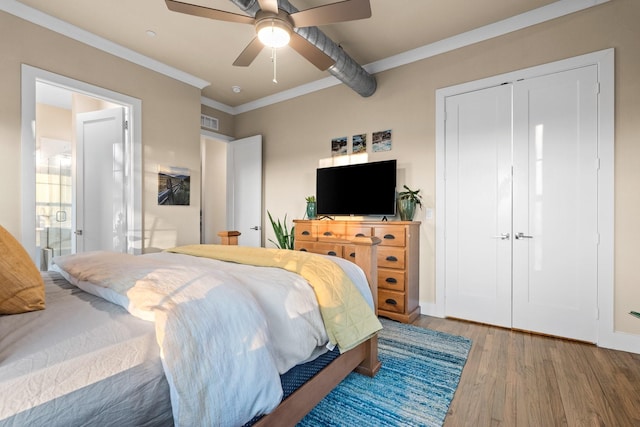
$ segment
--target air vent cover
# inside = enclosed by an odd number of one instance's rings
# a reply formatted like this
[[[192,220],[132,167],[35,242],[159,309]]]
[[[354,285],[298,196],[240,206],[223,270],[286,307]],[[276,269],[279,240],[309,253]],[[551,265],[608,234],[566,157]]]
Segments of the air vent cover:
[[[218,119],[216,118],[201,114],[201,127],[205,129],[216,131],[218,131],[219,127]]]

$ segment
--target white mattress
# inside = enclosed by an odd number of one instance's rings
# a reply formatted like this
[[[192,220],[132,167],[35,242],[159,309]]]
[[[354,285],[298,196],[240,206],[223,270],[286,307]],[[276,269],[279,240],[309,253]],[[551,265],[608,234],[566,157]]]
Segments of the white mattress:
[[[169,388],[161,364],[153,323],[136,319],[121,307],[86,293],[68,283],[56,273],[45,273],[47,309],[41,311],[0,317],[0,426],[132,426],[173,425]]]

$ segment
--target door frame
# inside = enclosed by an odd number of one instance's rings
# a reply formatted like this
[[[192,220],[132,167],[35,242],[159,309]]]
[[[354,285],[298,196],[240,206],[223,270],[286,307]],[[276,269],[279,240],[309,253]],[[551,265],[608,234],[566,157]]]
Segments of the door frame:
[[[435,204],[438,209],[445,209],[445,101],[448,96],[479,90],[526,78],[531,78],[591,65],[597,65],[600,85],[598,105],[598,153],[600,161],[598,177],[598,227],[600,238],[598,250],[598,301],[599,311],[597,345],[622,350],[640,352],[640,340],[629,339],[628,335],[616,333],[614,329],[614,131],[614,48],[596,52],[537,66],[436,90],[436,183]],[[436,214],[435,227],[435,279],[436,289],[435,302],[429,314],[440,317],[445,317],[445,257],[446,225],[444,219],[444,213]]]
[[[200,216],[201,220],[200,239],[201,244],[220,243],[216,233],[229,229],[227,218],[227,200],[228,186],[227,182],[228,178],[226,169],[228,162],[227,158],[228,154],[228,146],[234,139],[229,136],[201,129],[201,148],[200,152],[201,158],[201,209]],[[210,177],[215,175],[215,171],[210,171],[210,165],[207,164],[208,152],[208,143],[219,143],[225,145],[224,154],[225,156],[224,161],[225,169],[223,174],[224,178],[221,183]],[[212,205],[221,202],[225,202],[225,206],[214,213],[210,209]],[[221,214],[222,218],[219,220],[209,221],[210,215],[215,215],[215,213]],[[220,184],[214,191],[209,187],[211,183]],[[224,197],[220,197],[219,189],[223,189]],[[220,224],[215,227],[214,224]]]
[[[142,167],[141,100],[109,90],[31,66],[22,63],[21,72],[21,180],[22,186],[21,221],[21,242],[34,261],[36,259],[35,212],[35,145],[36,83],[39,81],[89,96],[102,99],[122,106],[128,109],[129,116],[128,143],[126,149],[126,170],[125,197],[127,201],[128,230],[127,228],[128,242],[127,247],[129,253],[142,254]]]

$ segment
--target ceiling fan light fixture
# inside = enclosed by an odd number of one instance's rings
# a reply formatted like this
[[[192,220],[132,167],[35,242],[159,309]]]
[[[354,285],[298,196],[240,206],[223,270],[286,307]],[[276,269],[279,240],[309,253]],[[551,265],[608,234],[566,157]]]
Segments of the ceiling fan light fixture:
[[[290,40],[291,27],[284,22],[278,19],[269,19],[267,20],[263,20],[257,23],[256,27],[259,40],[266,46],[272,48],[279,48],[288,45]]]

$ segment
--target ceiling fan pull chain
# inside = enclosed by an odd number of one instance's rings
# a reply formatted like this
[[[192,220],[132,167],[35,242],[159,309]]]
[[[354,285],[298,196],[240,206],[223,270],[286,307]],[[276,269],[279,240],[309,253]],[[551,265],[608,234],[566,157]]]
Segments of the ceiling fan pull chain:
[[[272,49],[272,57],[271,57],[273,64],[273,78],[272,82],[275,84],[277,84],[276,68],[277,64],[276,55],[276,49],[274,46]]]

